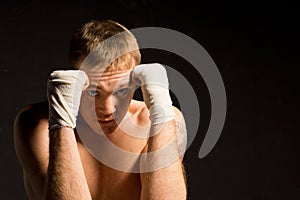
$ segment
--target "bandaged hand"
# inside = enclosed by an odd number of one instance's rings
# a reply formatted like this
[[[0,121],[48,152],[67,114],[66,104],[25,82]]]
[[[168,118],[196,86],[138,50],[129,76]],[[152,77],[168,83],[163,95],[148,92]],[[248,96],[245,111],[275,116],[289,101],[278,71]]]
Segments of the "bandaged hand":
[[[166,70],[162,65],[157,63],[151,64],[142,64],[137,66],[133,69],[133,73],[132,77],[137,83],[141,85],[141,87],[143,94],[144,101],[148,108],[150,113],[151,125],[155,125],[167,122],[175,119],[175,114],[169,92],[169,85]]]
[[[82,91],[88,87],[88,78],[84,71],[78,70],[58,70],[51,73],[48,79],[47,88],[47,94],[49,106],[49,129],[55,129],[63,127],[67,127],[76,128],[76,121],[78,113]]]

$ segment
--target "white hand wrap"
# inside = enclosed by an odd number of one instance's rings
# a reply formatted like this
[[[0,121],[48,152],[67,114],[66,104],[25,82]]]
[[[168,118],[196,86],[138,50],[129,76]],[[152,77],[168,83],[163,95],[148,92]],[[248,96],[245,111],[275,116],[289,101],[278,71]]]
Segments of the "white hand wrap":
[[[169,85],[166,70],[162,65],[157,63],[151,64],[142,64],[135,67],[133,71],[133,79],[137,82],[142,86],[143,97],[146,104],[150,112],[150,116],[151,124],[154,125],[170,121],[175,119],[175,114],[169,92]]]
[[[76,120],[78,113],[82,91],[87,88],[88,84],[88,78],[84,71],[78,70],[56,70],[49,76],[47,88],[47,94],[49,105],[49,129],[55,129],[63,127],[69,127],[76,128]]]

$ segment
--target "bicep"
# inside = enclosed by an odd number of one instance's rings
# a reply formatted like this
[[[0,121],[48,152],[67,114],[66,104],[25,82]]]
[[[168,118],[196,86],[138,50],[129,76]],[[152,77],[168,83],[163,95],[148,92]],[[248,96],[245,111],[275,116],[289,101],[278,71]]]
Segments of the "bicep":
[[[142,186],[141,199],[186,199],[186,183],[184,166],[182,160],[185,151],[186,141],[186,131],[185,126],[184,119],[180,111],[175,109],[176,119],[167,123],[163,124],[162,128],[159,133],[149,138],[148,142],[143,152],[144,153],[159,152],[163,152],[149,155],[149,160],[146,156],[146,165],[160,166],[161,163],[164,163],[164,167],[153,168],[150,172],[142,173],[140,175]],[[141,162],[141,166],[144,167],[144,162]]]
[[[36,116],[36,114],[31,108],[26,108],[19,113],[16,118],[14,124],[14,141],[16,153],[24,172],[24,183],[26,191],[33,191],[30,193],[34,193],[36,197],[40,197],[43,193],[45,186],[47,173],[49,154],[49,143],[47,125],[47,120],[46,120],[40,116]]]
[[[176,125],[176,137],[178,148],[179,154],[182,161],[186,150],[187,142],[187,131],[184,117],[180,110],[178,108],[174,107],[174,110],[176,114],[176,119],[175,117]]]

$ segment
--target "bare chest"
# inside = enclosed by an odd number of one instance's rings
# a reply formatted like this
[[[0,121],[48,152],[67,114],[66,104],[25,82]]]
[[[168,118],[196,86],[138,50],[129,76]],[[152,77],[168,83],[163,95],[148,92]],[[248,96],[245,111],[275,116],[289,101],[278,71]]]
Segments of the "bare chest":
[[[124,199],[124,200],[128,199],[132,200],[136,199],[140,199],[141,186],[139,173],[129,173],[120,171],[107,166],[101,163],[100,161],[93,157],[81,143],[78,143],[78,147],[84,170],[85,175],[87,180],[90,191],[93,199],[98,200],[102,200],[107,199],[111,200],[118,199]],[[112,156],[111,154],[107,156]]]

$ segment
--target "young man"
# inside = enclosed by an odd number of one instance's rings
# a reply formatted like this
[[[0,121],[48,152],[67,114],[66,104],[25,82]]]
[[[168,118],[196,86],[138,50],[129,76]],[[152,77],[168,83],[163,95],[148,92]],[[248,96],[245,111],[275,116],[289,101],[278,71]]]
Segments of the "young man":
[[[123,26],[111,20],[88,22],[78,31],[73,36],[70,47],[70,65],[75,69],[54,71],[49,77],[48,84],[48,101],[30,105],[20,111],[15,120],[14,129],[15,146],[17,155],[23,168],[25,188],[29,199],[107,199],[111,200],[130,199],[186,199],[186,187],[184,171],[182,163],[186,139],[186,132],[181,112],[173,106],[169,94],[166,72],[160,64],[140,64],[140,54],[135,37]],[[145,102],[137,101],[132,99],[135,89],[140,84]]]

